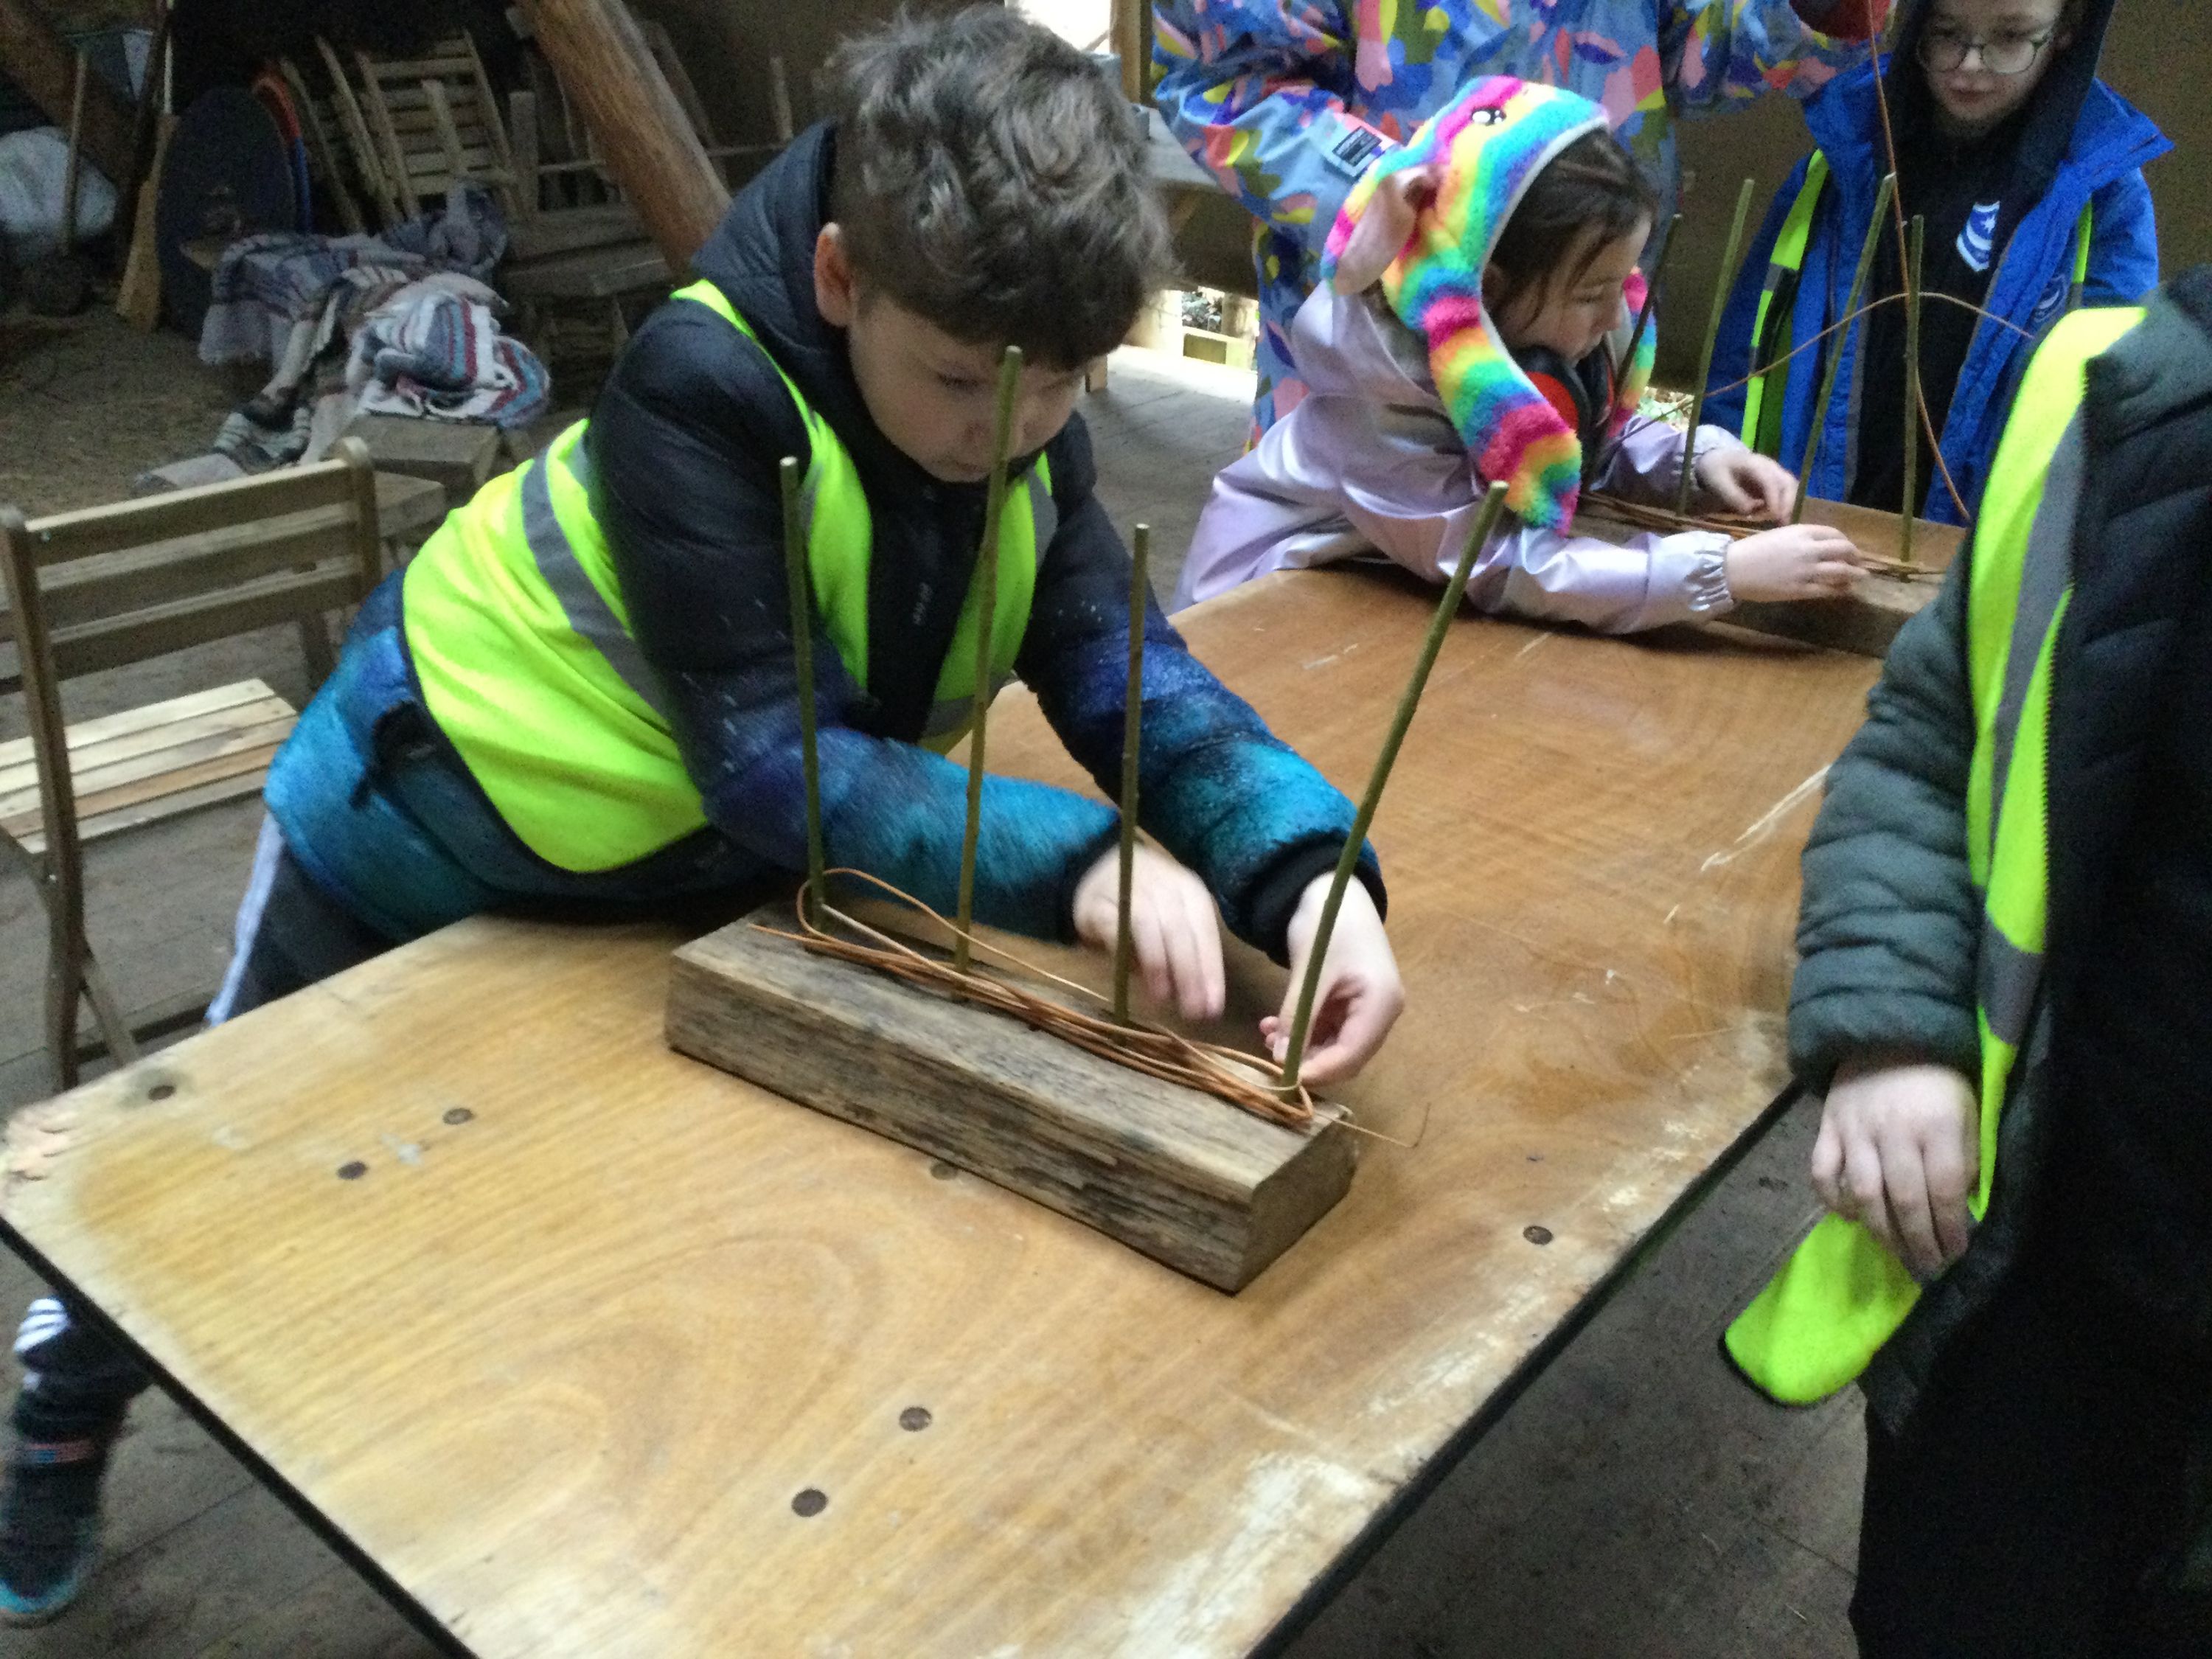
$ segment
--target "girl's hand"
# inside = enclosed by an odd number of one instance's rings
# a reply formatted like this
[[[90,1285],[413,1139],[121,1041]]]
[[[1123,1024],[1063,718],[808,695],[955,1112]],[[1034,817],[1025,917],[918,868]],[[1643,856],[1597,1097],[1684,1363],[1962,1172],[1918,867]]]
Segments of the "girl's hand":
[[[1133,967],[1156,1002],[1174,1007],[1187,1019],[1218,1018],[1224,1006],[1224,978],[1218,912],[1210,891],[1195,874],[1164,854],[1139,842],[1133,867],[1131,914]],[[1119,848],[1106,853],[1080,878],[1073,898],[1073,920],[1078,936],[1087,944],[1112,953],[1118,941]]]
[[[1709,450],[1698,456],[1694,466],[1695,477],[1704,490],[1730,513],[1761,517],[1778,525],[1787,520],[1795,507],[1797,479],[1776,460],[1752,451],[1734,447]]]
[[[1828,526],[1808,524],[1771,529],[1735,543],[1726,554],[1726,575],[1732,596],[1739,601],[1771,601],[1838,598],[1848,592],[1861,574],[1859,550],[1843,532]]]
[[[1839,1067],[1827,1093],[1809,1170],[1815,1190],[1830,1210],[1863,1224],[1923,1279],[1940,1272],[1966,1253],[1972,1223],[1967,1197],[1979,1176],[1976,1086],[1957,1071],[1936,1063],[1891,1063],[1869,1059],[1850,1060]]]
[[[1308,1085],[1326,1085],[1351,1078],[1377,1052],[1404,1006],[1404,994],[1395,957],[1374,903],[1364,884],[1354,878],[1346,890],[1323,963],[1299,1077]],[[1311,947],[1331,879],[1322,875],[1304,889],[1289,928],[1290,981],[1280,1012],[1261,1021],[1261,1038],[1277,1060],[1284,1058]]]

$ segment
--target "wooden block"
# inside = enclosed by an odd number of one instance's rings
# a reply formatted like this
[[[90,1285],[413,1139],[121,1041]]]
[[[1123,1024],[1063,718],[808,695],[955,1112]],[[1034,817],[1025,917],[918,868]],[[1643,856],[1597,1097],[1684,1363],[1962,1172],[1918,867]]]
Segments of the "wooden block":
[[[1830,600],[1737,604],[1722,621],[1752,631],[1878,659],[1884,658],[1904,623],[1934,599],[1947,569],[1962,546],[1966,533],[1961,527],[1918,520],[1916,525],[1915,562],[1927,574],[1909,578],[1878,572],[1865,575],[1849,596]],[[1901,516],[1815,497],[1806,503],[1805,521],[1840,528],[1864,552],[1881,561],[1896,562],[1901,552]],[[1601,498],[1577,513],[1574,531],[1620,543],[1649,532],[1649,527],[1618,515]]]
[[[1903,624],[1936,598],[1941,584],[1934,580],[1908,580],[1878,574],[1863,576],[1850,597],[1835,600],[1739,603],[1723,621],[1757,632],[1879,659],[1885,657]]]
[[[368,447],[373,465],[380,471],[433,479],[444,486],[449,505],[458,505],[468,499],[491,475],[500,461],[499,430],[491,425],[363,414],[349,424],[345,435],[360,437]]]
[[[752,925],[789,928],[790,910],[777,904],[678,950],[669,994],[665,1036],[672,1048],[791,1098],[952,1163],[1084,1223],[1201,1281],[1232,1293],[1247,1285],[1346,1194],[1354,1165],[1350,1133],[1326,1127],[1309,1134],[1264,1121],[1218,1099],[1109,1062],[1005,1017],[811,951]]]

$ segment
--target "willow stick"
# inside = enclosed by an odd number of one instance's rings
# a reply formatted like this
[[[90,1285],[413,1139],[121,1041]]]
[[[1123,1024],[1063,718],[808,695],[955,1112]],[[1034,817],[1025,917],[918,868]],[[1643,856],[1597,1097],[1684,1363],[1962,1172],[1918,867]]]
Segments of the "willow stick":
[[[1923,418],[1919,351],[1922,284],[1924,258],[1925,218],[1917,215],[1911,222],[1908,258],[1905,275],[1905,370],[1906,379],[1903,495],[1899,547],[1899,562],[1909,568],[1914,563],[1914,538],[1918,511],[1918,453]]]
[[[969,970],[975,874],[985,770],[988,708],[994,688],[993,636],[1000,522],[1008,485],[1007,475],[1015,402],[1023,360],[1021,348],[1009,344],[1004,354],[998,383],[993,460],[988,489],[985,521],[973,580],[975,599],[976,636],[966,813],[958,878],[953,966],[961,974]]]
[[[1139,763],[1145,629],[1147,612],[1150,526],[1135,525],[1133,537],[1124,736],[1120,798],[1119,882],[1116,934],[1113,975],[1113,1018],[1121,1024],[1129,1021],[1129,987],[1133,954],[1132,903],[1139,789]]]
[[[1290,1095],[1299,1088],[1299,1076],[1323,965],[1342,902],[1385,787],[1448,629],[1458,611],[1472,568],[1503,513],[1506,488],[1503,481],[1492,483],[1437,610],[1346,840],[1310,944],[1281,1069],[1280,1091]]]
[[[1741,185],[1730,231],[1716,285],[1708,329],[1705,333],[1693,396],[1688,434],[1686,441],[1676,502],[1676,512],[1687,515],[1693,488],[1697,434],[1701,422],[1717,337],[1723,323],[1755,185],[1754,179],[1746,178]]]
[[[801,467],[796,458],[784,457],[780,464],[783,538],[799,702],[806,845],[806,879],[803,895],[804,914],[810,925],[818,926],[824,894],[824,856],[818,769],[817,697],[813,661],[813,634],[807,551],[800,510]]]
[[[1897,174],[1893,171],[1882,179],[1855,276],[1838,326],[1847,331],[1829,353],[1818,397],[1812,407],[1811,426],[1798,475],[1798,486],[1790,520],[1793,525],[1802,523],[1812,475],[1821,447],[1831,400],[1833,396],[1851,322],[1856,314],[1869,282],[1884,228],[1884,221],[1897,189]]]

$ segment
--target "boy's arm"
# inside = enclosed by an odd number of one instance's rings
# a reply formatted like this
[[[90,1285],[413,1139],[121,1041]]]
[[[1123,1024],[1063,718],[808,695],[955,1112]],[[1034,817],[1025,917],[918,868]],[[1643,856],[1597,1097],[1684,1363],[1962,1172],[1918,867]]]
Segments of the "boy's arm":
[[[1154,6],[1153,62],[1163,73],[1153,98],[1170,130],[1231,195],[1267,226],[1297,235],[1318,254],[1346,194],[1375,155],[1394,145],[1347,111],[1356,29],[1343,4],[1289,5],[1269,0],[1172,0]]]
[[[1975,977],[1981,908],[1968,869],[1965,803],[1974,724],[1965,645],[1966,580],[1971,550],[1955,561],[1936,600],[1901,629],[1869,703],[1869,719],[1830,771],[1826,798],[1803,856],[1803,887],[1789,1030],[1793,1071],[1812,1090],[1824,1089],[1840,1062],[1867,1054],[1939,1063],[1971,1078],[1978,1073]]]
[[[1195,659],[1152,600],[1146,605],[1139,820],[1143,827],[1206,883],[1232,933],[1282,960],[1292,915],[1307,884],[1333,868],[1354,817],[1352,802],[1268,730],[1255,712]],[[1089,441],[1078,416],[1048,451],[1060,526],[1041,565],[1030,626],[1017,666],[1062,743],[1110,799],[1119,792],[1127,668],[1130,559],[1095,495]],[[1358,871],[1381,911],[1385,895],[1372,847],[1363,849]]]
[[[1866,59],[1869,41],[1887,19],[1890,0],[1661,0],[1660,52],[1666,81],[1685,110],[1700,113],[1782,88],[1804,98],[1842,71]]]
[[[787,871],[805,867],[805,830],[795,672],[784,574],[776,463],[785,453],[806,457],[806,437],[787,392],[758,349],[702,308],[676,305],[649,320],[623,356],[596,407],[587,433],[595,510],[608,538],[632,633],[664,684],[678,744],[715,829],[749,852]],[[964,770],[928,750],[856,730],[864,696],[818,627],[814,638],[821,793],[829,862],[867,870],[946,913],[953,908],[964,813]],[[987,782],[975,895],[979,919],[1038,937],[1066,936],[1075,878],[1115,838],[1115,814],[1101,805],[1034,782],[994,778]]]
[[[2154,209],[2151,194],[2140,170],[2132,171],[2106,185],[2093,198],[2093,231],[2085,304],[2104,306],[2138,305],[2158,284],[2160,257]]]

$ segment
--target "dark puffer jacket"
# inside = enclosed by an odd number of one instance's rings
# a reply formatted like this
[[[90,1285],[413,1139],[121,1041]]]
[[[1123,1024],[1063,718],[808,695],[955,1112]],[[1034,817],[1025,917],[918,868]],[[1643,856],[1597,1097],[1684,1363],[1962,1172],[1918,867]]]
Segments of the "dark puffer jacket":
[[[606,532],[634,635],[667,690],[676,739],[714,829],[771,867],[803,868],[805,841],[795,676],[781,543],[780,458],[808,453],[806,431],[777,368],[788,374],[852,454],[872,514],[867,684],[854,681],[817,625],[821,786],[829,861],[866,869],[945,910],[952,905],[964,811],[964,771],[917,745],[981,539],[984,487],[939,483],[890,444],[871,419],[850,368],[844,334],[816,309],[812,277],[815,242],[824,222],[836,133],[826,125],[805,132],[741,193],[696,264],[755,329],[757,345],[700,304],[674,300],[650,316],[628,346],[596,404],[587,434],[594,512]],[[1333,866],[1352,818],[1352,805],[1194,659],[1156,606],[1147,606],[1141,793],[1144,827],[1208,883],[1234,932],[1279,957],[1298,892]],[[1063,743],[1103,790],[1119,790],[1130,559],[1092,490],[1096,471],[1079,414],[1046,447],[1060,527],[1041,558],[1030,622],[1015,666]],[[1018,779],[993,778],[987,787],[975,897],[980,919],[1039,936],[1066,932],[1074,880],[1114,840],[1116,817],[1103,803]],[[1381,879],[1370,851],[1361,872],[1380,903]]]
[[[2144,324],[2090,366],[2082,413],[2088,457],[2073,535],[2073,592],[2054,651],[2049,742],[2050,901],[2045,988],[2002,1122],[1991,1205],[1965,1258],[1933,1284],[1865,1377],[1869,1403],[1893,1432],[1902,1431],[1936,1357],[2027,1247],[2059,1249],[2136,1338],[2177,1352],[2204,1352],[2212,1328],[2212,1009],[2204,992],[2212,951],[2212,268],[2198,268],[2154,297]],[[1980,906],[1969,877],[1964,799],[1974,729],[1965,624],[1969,549],[1931,605],[1899,633],[1862,730],[1837,763],[1807,850],[1790,1036],[1795,1072],[1816,1091],[1854,1052],[1898,1052],[1979,1073],[1974,975]]]

